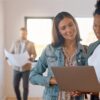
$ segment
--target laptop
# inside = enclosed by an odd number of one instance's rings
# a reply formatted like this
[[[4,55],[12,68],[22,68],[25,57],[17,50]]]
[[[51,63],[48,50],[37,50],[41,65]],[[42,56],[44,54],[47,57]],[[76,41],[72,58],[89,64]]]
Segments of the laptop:
[[[52,70],[54,74],[54,76],[56,79],[60,90],[63,91],[73,91],[88,92],[100,92],[100,83],[98,81],[95,70],[94,71],[94,67],[90,66],[82,66],[72,67],[68,66],[70,67],[52,67]]]

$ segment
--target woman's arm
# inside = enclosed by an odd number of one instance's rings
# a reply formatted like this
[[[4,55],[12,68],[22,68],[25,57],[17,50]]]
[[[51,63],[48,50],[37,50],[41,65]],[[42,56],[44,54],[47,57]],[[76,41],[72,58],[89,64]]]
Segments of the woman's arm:
[[[51,76],[43,76],[43,74],[46,70],[48,67],[46,57],[46,49],[45,49],[39,59],[35,67],[31,70],[29,79],[32,84],[40,85],[45,86],[49,86],[50,82]]]

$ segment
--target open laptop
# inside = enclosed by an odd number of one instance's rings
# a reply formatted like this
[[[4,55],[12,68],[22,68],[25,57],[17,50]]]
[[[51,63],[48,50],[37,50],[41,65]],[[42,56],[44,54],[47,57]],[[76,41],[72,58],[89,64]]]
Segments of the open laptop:
[[[87,66],[83,67],[85,66],[81,66],[79,67],[52,67],[52,70],[54,74],[54,76],[56,79],[59,86],[59,89],[65,91],[74,91],[89,92],[100,92],[100,84],[97,79],[97,77],[94,69],[91,65],[91,67]]]

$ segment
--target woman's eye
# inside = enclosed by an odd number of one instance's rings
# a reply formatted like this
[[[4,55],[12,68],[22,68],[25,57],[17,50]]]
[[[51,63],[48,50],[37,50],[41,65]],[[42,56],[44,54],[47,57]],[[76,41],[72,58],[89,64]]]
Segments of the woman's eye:
[[[65,30],[66,28],[66,26],[61,27],[61,30]]]
[[[71,27],[73,26],[73,25],[72,23],[67,26]]]
[[[65,25],[61,27],[61,30],[66,30],[64,29],[69,28],[73,27],[73,23],[69,23],[68,25]]]

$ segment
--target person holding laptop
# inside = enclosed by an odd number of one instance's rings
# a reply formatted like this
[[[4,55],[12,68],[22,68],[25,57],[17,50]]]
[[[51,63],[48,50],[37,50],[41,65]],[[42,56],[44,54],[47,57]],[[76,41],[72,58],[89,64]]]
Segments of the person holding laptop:
[[[93,14],[94,19],[93,24],[93,29],[98,40],[95,42],[91,44],[90,45],[88,49],[87,54],[88,58],[87,56],[88,60],[88,64],[89,63],[89,59],[93,54],[97,48],[98,47],[100,46],[100,0],[97,0],[96,7],[95,5],[96,8]],[[93,93],[91,96],[91,100],[99,100],[99,93]],[[94,67],[96,71],[96,66],[94,66]],[[98,54],[97,55],[98,57]]]
[[[36,66],[31,70],[30,77],[29,76],[30,81],[32,84],[45,86],[44,94],[43,96],[43,100],[84,100],[84,94],[80,93],[81,92],[75,91],[69,92],[59,91],[59,88],[57,82],[51,69],[52,66],[58,66],[56,67],[67,66],[65,67],[71,66],[76,67],[74,66],[80,65],[78,66],[85,65],[86,63],[86,47],[80,44],[80,35],[77,23],[73,16],[70,13],[66,12],[59,12],[55,17],[53,23],[53,29],[52,33],[53,39],[52,43],[47,46],[44,50],[39,59],[37,62]],[[43,74],[46,70],[47,68],[48,70],[47,76],[44,76]]]

